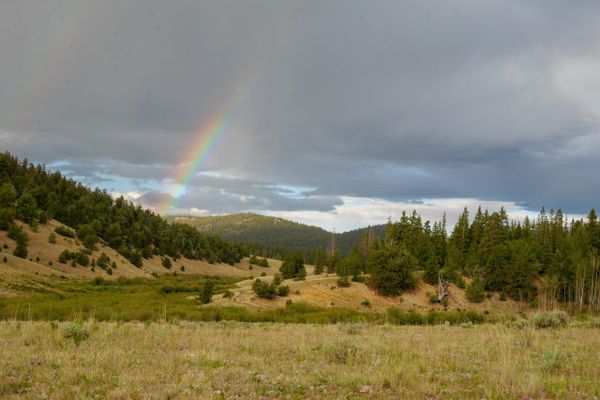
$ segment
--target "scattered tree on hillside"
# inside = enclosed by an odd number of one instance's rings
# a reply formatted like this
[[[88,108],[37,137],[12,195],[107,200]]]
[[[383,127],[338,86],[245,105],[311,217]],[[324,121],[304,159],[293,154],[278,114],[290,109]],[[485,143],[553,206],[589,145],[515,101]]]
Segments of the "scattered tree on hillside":
[[[327,262],[327,259],[322,249],[318,249],[315,255],[314,260],[314,273],[315,275],[319,275],[323,273]]]
[[[279,270],[284,280],[285,279],[304,279],[306,276],[306,271],[302,257],[297,255],[288,255],[284,260]]]
[[[213,294],[214,288],[214,284],[211,280],[207,280],[204,284],[202,290],[200,294],[200,300],[202,304],[207,304],[211,302]]]

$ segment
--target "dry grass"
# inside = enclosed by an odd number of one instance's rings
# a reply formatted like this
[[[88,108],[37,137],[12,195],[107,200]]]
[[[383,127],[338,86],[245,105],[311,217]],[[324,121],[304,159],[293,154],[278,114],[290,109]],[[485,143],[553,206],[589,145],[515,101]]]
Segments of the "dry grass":
[[[407,327],[348,325],[298,325],[230,323],[126,324],[86,322],[84,326],[91,336],[78,345],[64,336],[65,324],[9,321],[0,324],[0,398],[15,398],[202,399],[253,399],[420,398],[592,398],[600,396],[600,330],[574,327],[544,330],[521,330],[500,325],[486,325],[474,327]]]
[[[308,275],[306,280],[301,281],[285,280],[283,284],[290,286],[290,295],[286,297],[279,297],[273,300],[263,299],[256,296],[252,289],[253,280],[242,281],[237,284],[238,288],[233,289],[234,297],[226,298],[218,296],[214,299],[215,304],[223,306],[241,306],[254,310],[260,310],[283,307],[289,298],[293,301],[326,308],[337,308],[342,307],[362,311],[370,311],[383,312],[392,307],[407,311],[416,311],[422,313],[432,310],[442,311],[471,310],[481,313],[485,313],[498,317],[515,315],[532,311],[525,303],[520,303],[510,300],[500,301],[497,294],[481,303],[472,303],[467,300],[464,291],[454,285],[450,285],[448,302],[447,306],[437,303],[432,304],[429,299],[430,294],[436,293],[436,287],[419,280],[418,288],[395,297],[382,296],[368,287],[365,283],[351,282],[350,288],[339,287],[337,275]],[[271,277],[261,278],[270,283]],[[364,306],[366,300],[370,306]]]
[[[247,277],[253,274],[258,275],[262,272],[272,275],[277,272],[281,262],[274,260],[269,260],[271,268],[254,267],[253,270],[249,270],[248,258],[233,266],[225,264],[211,264],[203,260],[191,260],[182,258],[173,261],[173,266],[169,271],[161,265],[161,257],[155,257],[145,260],[143,268],[137,268],[113,249],[100,243],[97,244],[97,250],[89,257],[97,259],[103,251],[118,265],[111,276],[100,268],[95,268],[78,266],[74,268],[68,263],[63,265],[58,261],[60,253],[65,249],[74,252],[83,249],[82,244],[76,239],[67,238],[56,234],[57,244],[49,243],[48,237],[60,223],[54,220],[44,225],[39,225],[35,233],[28,225],[20,224],[29,236],[28,255],[27,260],[12,256],[12,252],[16,245],[14,241],[7,238],[7,232],[0,231],[0,248],[5,244],[10,248],[1,250],[0,259],[7,258],[7,263],[0,262],[0,268],[4,267],[19,272],[30,272],[46,275],[64,276],[74,278],[92,278],[100,276],[106,279],[144,277],[151,277],[153,273],[163,274],[175,271],[179,273],[199,275]],[[9,294],[0,292],[0,296]],[[186,267],[181,272],[181,266]]]

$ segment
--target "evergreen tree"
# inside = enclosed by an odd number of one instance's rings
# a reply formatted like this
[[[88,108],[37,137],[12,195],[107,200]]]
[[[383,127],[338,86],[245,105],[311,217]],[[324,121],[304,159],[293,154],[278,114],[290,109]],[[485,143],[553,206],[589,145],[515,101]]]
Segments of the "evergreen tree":
[[[409,253],[406,249],[394,244],[392,241],[387,241],[384,245],[370,254],[368,262],[373,286],[381,295],[398,295],[405,290],[411,289],[415,286],[415,282],[412,272],[417,268],[418,263],[415,257]]]
[[[206,304],[211,303],[214,290],[214,284],[211,280],[207,280],[204,284],[201,292],[199,297],[202,304]]]
[[[318,249],[315,255],[314,262],[314,273],[315,275],[319,275],[323,273],[324,271],[325,266],[327,262],[327,259],[322,249]]]
[[[39,212],[36,200],[29,192],[25,192],[19,198],[16,203],[16,211],[15,209],[16,218],[24,222],[29,224],[37,220],[39,216]]]
[[[288,255],[284,260],[279,270],[281,274],[284,279],[302,279],[306,277],[306,272],[302,257],[298,255]]]

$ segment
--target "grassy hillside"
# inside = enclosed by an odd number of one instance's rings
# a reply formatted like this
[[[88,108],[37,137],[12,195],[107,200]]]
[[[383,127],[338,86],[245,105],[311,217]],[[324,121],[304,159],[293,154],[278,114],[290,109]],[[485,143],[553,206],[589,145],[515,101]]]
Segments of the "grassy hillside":
[[[241,213],[222,216],[194,217],[190,216],[179,216],[169,217],[168,220],[193,226],[203,233],[218,236],[226,240],[238,243],[249,243],[259,252],[274,256],[287,251],[301,252],[309,257],[318,249],[326,249],[331,245],[332,233],[321,228],[291,221],[280,218],[250,213]],[[383,237],[385,233],[385,225],[378,225],[371,228],[366,228],[335,234],[336,244],[342,256],[347,255],[352,247],[358,244],[366,230],[371,229],[374,236]]]
[[[40,225],[34,230],[26,224],[18,223],[29,237],[27,258],[16,257],[12,254],[15,247],[15,242],[7,237],[7,233],[0,230],[0,294],[6,290],[6,284],[21,280],[28,280],[32,273],[45,276],[63,276],[69,278],[84,278],[91,279],[97,277],[108,279],[145,277],[149,278],[157,274],[197,274],[215,276],[247,277],[252,274],[247,258],[242,259],[239,263],[232,265],[221,263],[210,263],[204,260],[180,258],[172,260],[172,265],[170,269],[163,267],[161,256],[152,256],[146,259],[141,267],[137,267],[115,250],[103,243],[97,243],[94,250],[86,249],[79,239],[64,237],[55,233],[55,229],[64,225],[52,220],[46,224]],[[79,264],[73,265],[71,261],[64,263],[60,263],[60,254],[66,251],[77,253],[86,252],[91,263],[85,266]],[[104,268],[93,266],[103,253],[109,258],[109,266],[114,262],[116,267]],[[270,274],[274,273],[272,268],[260,268]],[[50,243],[49,237],[54,234],[56,243]],[[278,265],[277,261],[271,260],[269,264]]]

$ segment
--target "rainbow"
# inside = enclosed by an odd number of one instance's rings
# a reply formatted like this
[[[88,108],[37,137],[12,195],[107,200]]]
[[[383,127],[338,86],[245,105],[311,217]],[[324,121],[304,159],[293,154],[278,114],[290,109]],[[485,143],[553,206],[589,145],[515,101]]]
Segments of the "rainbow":
[[[196,136],[193,143],[185,153],[179,163],[175,174],[172,179],[175,183],[176,187],[182,187],[184,191],[191,180],[213,152],[222,138],[237,116],[246,99],[248,98],[255,83],[240,86],[227,108],[203,123]],[[177,195],[174,196],[170,193],[166,193],[163,202],[158,208],[159,214],[165,215],[175,207],[178,199]]]

